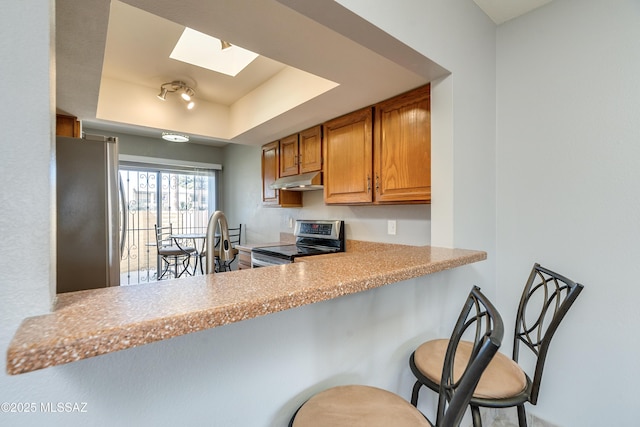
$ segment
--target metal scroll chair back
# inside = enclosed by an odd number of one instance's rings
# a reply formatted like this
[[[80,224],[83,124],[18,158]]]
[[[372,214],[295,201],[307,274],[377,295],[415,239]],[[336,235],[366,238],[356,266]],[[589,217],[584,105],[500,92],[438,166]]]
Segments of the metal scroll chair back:
[[[441,378],[437,413],[436,426],[441,427],[455,427],[459,426],[474,391],[484,371],[500,347],[504,333],[503,321],[499,313],[478,287],[474,285],[464,305],[447,346]],[[464,340],[465,346],[464,350],[460,345]]]
[[[578,297],[584,286],[543,267],[536,263],[533,267],[524,289],[517,313],[514,338],[513,361],[518,362],[521,348],[527,348],[537,357],[529,394],[529,402],[535,405],[537,401],[545,362],[552,338],[570,308]]]
[[[156,244],[159,251],[165,248],[173,246],[173,239],[171,238],[172,232],[172,224],[169,224],[169,226],[161,226],[155,225],[156,239]]]

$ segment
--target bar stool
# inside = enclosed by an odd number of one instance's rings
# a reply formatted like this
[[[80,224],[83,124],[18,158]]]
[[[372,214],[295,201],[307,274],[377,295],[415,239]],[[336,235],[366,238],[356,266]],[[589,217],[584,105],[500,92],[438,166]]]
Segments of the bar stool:
[[[440,391],[435,424],[430,421],[415,407],[398,395],[379,388],[362,385],[348,385],[334,387],[314,395],[298,409],[289,423],[289,427],[423,427],[458,427],[461,421],[477,383],[484,370],[498,350],[503,337],[503,323],[499,313],[478,287],[474,287],[469,294],[450,339],[441,372],[444,381]],[[471,352],[465,360],[456,356],[459,344],[464,333],[472,333],[476,340],[471,344]]]
[[[517,312],[512,359],[499,352],[489,365],[470,400],[474,427],[481,427],[480,407],[502,408],[516,406],[520,427],[527,427],[524,403],[528,401],[535,406],[537,402],[545,361],[553,335],[582,290],[583,286],[536,263],[533,267],[524,289]],[[417,379],[412,392],[412,404],[417,407],[418,395],[421,387],[425,386],[434,391],[439,392],[441,380],[441,369],[446,358],[447,340],[433,340],[420,345],[410,357],[410,367]],[[536,359],[533,381],[517,363],[521,348],[530,350]],[[472,343],[461,343],[460,348],[470,348]]]

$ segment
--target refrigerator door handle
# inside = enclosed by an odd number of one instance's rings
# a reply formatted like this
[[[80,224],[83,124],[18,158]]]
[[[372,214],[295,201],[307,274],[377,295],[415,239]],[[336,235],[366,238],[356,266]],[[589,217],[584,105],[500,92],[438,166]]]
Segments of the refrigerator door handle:
[[[121,212],[122,220],[121,224],[120,247],[120,252],[121,260],[124,256],[124,251],[126,235],[126,232],[128,228],[128,203],[126,199],[126,195],[123,182],[119,175],[119,189],[121,204]]]

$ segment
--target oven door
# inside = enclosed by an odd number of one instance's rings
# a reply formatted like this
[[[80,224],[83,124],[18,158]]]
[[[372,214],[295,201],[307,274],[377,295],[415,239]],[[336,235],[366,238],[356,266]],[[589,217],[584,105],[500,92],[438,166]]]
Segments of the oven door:
[[[252,268],[267,267],[277,265],[281,265],[288,264],[292,263],[292,260],[268,255],[259,253],[252,252],[251,258]]]

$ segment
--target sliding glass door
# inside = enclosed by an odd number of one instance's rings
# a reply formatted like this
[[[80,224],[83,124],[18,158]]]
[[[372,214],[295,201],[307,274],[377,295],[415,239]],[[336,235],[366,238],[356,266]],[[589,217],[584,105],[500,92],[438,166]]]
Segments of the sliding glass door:
[[[121,260],[121,285],[143,283],[157,280],[158,264],[155,236],[155,226],[172,226],[174,233],[205,233],[210,214],[216,210],[216,171],[187,171],[168,169],[120,165],[120,175],[124,189],[124,214],[125,242]]]

